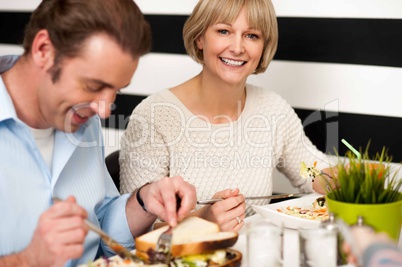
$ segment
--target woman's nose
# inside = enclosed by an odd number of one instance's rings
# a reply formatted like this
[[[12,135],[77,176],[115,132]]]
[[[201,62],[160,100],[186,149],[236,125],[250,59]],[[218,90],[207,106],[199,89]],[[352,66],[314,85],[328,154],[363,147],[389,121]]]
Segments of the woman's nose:
[[[241,37],[237,36],[233,38],[232,43],[230,47],[230,51],[236,55],[244,53],[244,48],[243,39]]]

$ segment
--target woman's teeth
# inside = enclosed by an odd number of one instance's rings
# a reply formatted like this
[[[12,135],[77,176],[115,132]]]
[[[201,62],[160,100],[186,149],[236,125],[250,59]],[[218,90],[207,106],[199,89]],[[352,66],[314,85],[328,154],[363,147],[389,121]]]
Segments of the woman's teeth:
[[[232,66],[240,66],[244,64],[246,62],[244,61],[239,61],[223,58],[220,59],[226,64]]]

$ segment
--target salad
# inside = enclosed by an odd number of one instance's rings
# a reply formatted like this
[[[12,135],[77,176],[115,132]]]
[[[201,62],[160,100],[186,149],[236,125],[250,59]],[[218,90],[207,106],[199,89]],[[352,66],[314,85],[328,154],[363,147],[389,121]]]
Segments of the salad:
[[[281,209],[277,209],[278,212],[293,216],[300,218],[317,221],[323,221],[328,219],[329,217],[328,209],[326,205],[325,198],[324,196],[318,198],[313,202],[311,206],[306,207],[288,206],[285,208]]]

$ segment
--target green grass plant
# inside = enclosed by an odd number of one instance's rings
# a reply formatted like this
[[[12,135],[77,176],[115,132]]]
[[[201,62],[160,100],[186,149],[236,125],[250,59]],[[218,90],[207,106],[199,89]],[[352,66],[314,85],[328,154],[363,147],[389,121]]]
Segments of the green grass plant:
[[[349,203],[372,204],[388,203],[402,200],[402,196],[401,192],[402,186],[402,178],[398,176],[399,171],[391,173],[390,166],[392,159],[387,153],[387,149],[383,148],[381,153],[376,153],[375,156],[370,158],[368,152],[369,144],[364,152],[360,151],[361,157],[358,157],[350,151],[347,152],[345,157],[337,167],[338,174],[335,180],[335,187],[328,183],[328,187],[327,197],[337,201]]]

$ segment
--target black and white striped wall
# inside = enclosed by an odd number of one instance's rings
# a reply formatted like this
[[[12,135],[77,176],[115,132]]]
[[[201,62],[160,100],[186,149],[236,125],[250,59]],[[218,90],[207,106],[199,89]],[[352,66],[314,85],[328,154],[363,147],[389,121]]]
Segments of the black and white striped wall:
[[[388,147],[394,162],[402,162],[402,0],[341,0],[333,1],[311,0],[273,0],[278,17],[279,27],[279,47],[276,55],[266,73],[250,77],[249,82],[271,89],[279,93],[293,106],[305,125],[305,131],[314,143],[323,151],[332,152],[334,147],[342,154],[347,150],[339,141],[343,138],[356,147],[364,147],[370,139],[372,151],[378,151],[384,146]],[[152,27],[154,40],[152,52],[141,59],[139,67],[133,78],[131,85],[117,97],[116,108],[111,118],[105,122],[104,127],[107,154],[119,148],[119,140],[132,109],[146,96],[184,81],[200,71],[201,67],[187,57],[184,50],[181,34],[183,23],[198,0],[135,0],[145,14]],[[39,4],[40,0],[0,0],[0,54],[18,53],[22,51],[18,45],[21,41],[22,32],[32,10]]]

